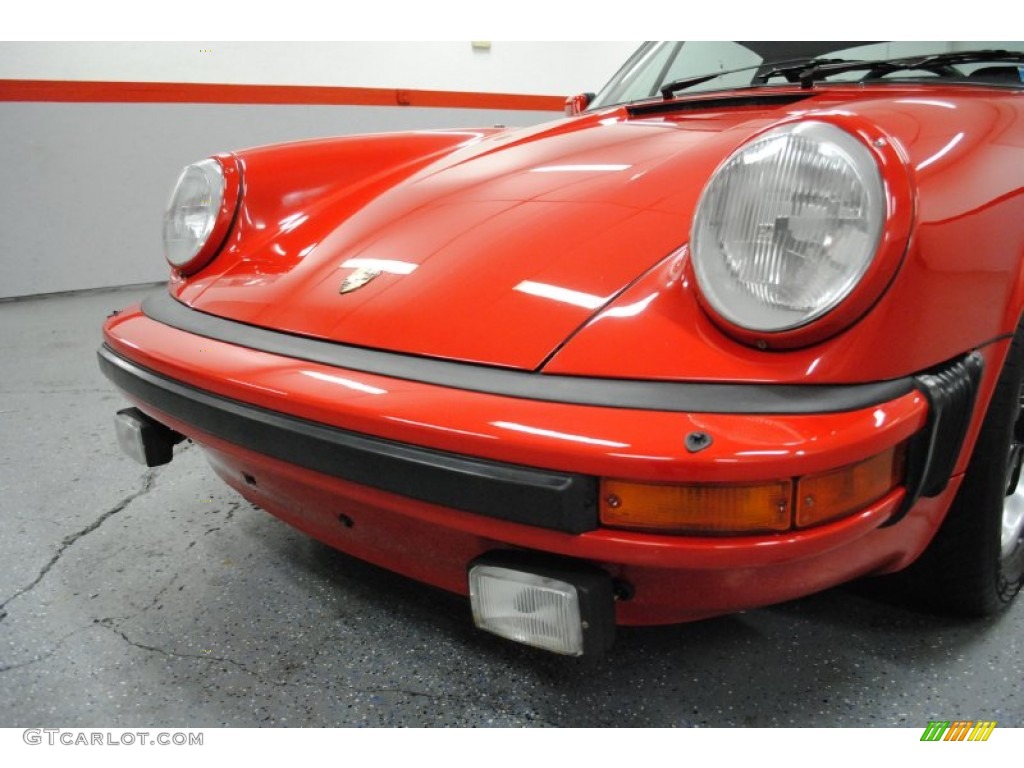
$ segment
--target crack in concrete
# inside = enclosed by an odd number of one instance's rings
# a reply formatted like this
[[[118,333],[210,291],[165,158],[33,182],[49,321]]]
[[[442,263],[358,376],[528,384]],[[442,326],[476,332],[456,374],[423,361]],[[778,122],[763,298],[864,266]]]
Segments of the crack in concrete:
[[[180,571],[176,571],[165,585],[159,589],[153,597],[149,604],[142,609],[139,615],[148,611],[155,607],[160,599],[178,579],[180,575]]]
[[[234,665],[246,672],[253,674],[243,663],[226,657],[215,656],[208,654],[193,654],[183,653],[141,643],[132,639],[114,624],[112,620],[108,618],[94,619],[94,623],[107,629],[121,637],[127,643],[133,647],[171,657],[222,661]]]
[[[232,520],[234,516],[236,511],[240,508],[240,502],[236,501],[231,501],[228,505],[225,516],[224,523]]]
[[[89,629],[94,625],[91,624],[78,628],[66,634],[57,640],[54,646],[46,652],[26,661],[4,666],[0,666],[0,673],[2,673],[32,665],[47,660],[57,653],[66,640],[75,635],[85,630]]]
[[[139,617],[156,607],[160,599],[177,580],[180,575],[180,571],[176,571],[171,577],[168,582],[161,587],[158,590],[147,604],[133,613],[122,615],[107,617],[100,619],[94,619],[94,623],[102,623],[118,621],[128,622]]]
[[[394,694],[405,695],[411,697],[420,697],[427,698],[431,700],[439,700],[446,699],[458,702],[462,702],[463,698],[446,694],[433,694],[422,691],[417,691],[401,688],[379,687],[381,688],[348,688],[347,690],[358,693],[375,694]]]
[[[220,661],[234,666],[263,683],[280,687],[285,687],[287,683],[272,680],[251,669],[243,663],[227,657],[215,656],[208,654],[194,654],[184,653],[142,643],[132,639],[120,629],[109,619],[95,619],[93,623],[108,630],[122,638],[127,644],[140,649],[169,657],[185,659],[195,659],[207,661]]]
[[[151,491],[155,484],[157,474],[155,469],[148,469],[143,476],[143,485],[141,489],[123,498],[114,506],[104,512],[86,527],[65,537],[61,542],[57,550],[50,559],[41,569],[33,581],[18,590],[0,604],[0,621],[5,620],[9,613],[3,609],[14,600],[35,588],[58,562],[69,548],[81,539],[96,530],[111,517],[121,512],[137,499]]]
[[[287,687],[292,684],[285,680],[274,680],[252,669],[247,665],[232,658],[207,654],[185,653],[135,641],[116,625],[114,618],[96,618],[93,623],[118,635],[124,642],[136,648],[169,657],[185,659],[195,659],[207,661],[220,661],[234,666],[262,683],[279,687]],[[433,701],[448,700],[458,703],[465,703],[465,698],[456,695],[441,693],[437,694],[398,687],[355,687],[345,686],[346,690],[353,693],[371,694],[390,694],[425,698]],[[323,652],[324,644],[320,644],[310,660],[311,667]]]

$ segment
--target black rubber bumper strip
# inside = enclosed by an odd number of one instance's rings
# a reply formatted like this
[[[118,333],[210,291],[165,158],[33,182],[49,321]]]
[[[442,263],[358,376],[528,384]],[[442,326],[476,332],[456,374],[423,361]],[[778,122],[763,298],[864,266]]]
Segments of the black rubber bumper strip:
[[[887,526],[899,521],[915,504],[919,497],[935,497],[945,490],[951,477],[973,418],[984,367],[984,358],[979,352],[975,352],[916,377],[917,386],[929,403],[927,425],[909,441],[905,487],[907,492],[903,503],[895,515],[886,522]]]
[[[509,521],[574,534],[597,528],[597,479],[586,475],[554,472],[426,449],[349,432],[254,406],[185,385],[132,362],[105,345],[98,352],[101,370],[115,385],[134,398],[205,433],[273,458],[349,481],[426,502]]]
[[[263,352],[350,370],[456,389],[531,400],[602,407],[673,412],[790,415],[809,415],[850,411],[871,407],[900,397],[915,389],[912,376],[878,383],[839,385],[786,385],[705,383],[633,380],[580,377],[503,369],[374,350],[252,326],[194,310],[162,291],[147,297],[142,304],[143,313],[153,320],[196,335]]]

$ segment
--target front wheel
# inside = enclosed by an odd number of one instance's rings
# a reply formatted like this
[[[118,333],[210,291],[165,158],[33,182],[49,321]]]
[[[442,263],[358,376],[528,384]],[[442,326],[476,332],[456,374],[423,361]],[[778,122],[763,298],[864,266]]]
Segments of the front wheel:
[[[1013,339],[962,483],[943,524],[927,550],[906,572],[912,588],[926,602],[944,611],[970,615],[988,615],[1006,609],[1024,585],[1024,485],[1021,481],[1021,470],[1024,459],[1024,327],[1023,323]]]

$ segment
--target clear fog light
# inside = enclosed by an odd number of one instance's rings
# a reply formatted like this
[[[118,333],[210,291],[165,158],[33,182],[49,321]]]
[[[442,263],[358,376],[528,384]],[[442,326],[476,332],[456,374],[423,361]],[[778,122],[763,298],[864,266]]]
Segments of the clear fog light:
[[[118,411],[115,416],[115,429],[118,443],[123,452],[144,466],[153,467],[169,463],[173,456],[173,446],[184,439],[182,435],[149,418],[135,407]]]
[[[600,654],[610,646],[614,635],[614,602],[610,577],[603,570],[584,564],[550,564],[539,561],[524,553],[516,563],[518,553],[497,552],[480,558],[471,565],[469,573],[469,588],[474,621],[477,627],[511,640],[565,655]]]

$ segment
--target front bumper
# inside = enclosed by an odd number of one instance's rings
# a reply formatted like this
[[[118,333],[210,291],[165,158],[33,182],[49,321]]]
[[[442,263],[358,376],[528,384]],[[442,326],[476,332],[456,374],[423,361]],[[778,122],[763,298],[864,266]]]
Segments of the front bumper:
[[[202,315],[163,297],[145,311],[135,307],[108,321],[100,357],[104,372],[147,414],[204,446],[216,471],[244,496],[311,535],[348,553],[437,586],[465,594],[467,564],[494,549],[523,548],[598,563],[626,587],[615,611],[619,624],[648,624],[681,621],[795,598],[865,574],[897,569],[916,557],[930,539],[958,485],[958,479],[907,509],[908,494],[901,488],[847,518],[809,529],[757,536],[711,537],[658,535],[601,528],[597,518],[598,477],[648,482],[747,482],[820,472],[853,463],[919,435],[915,443],[934,443],[935,397],[912,380],[859,387],[806,388],[795,398],[783,387],[731,387],[752,395],[721,400],[722,385],[680,387],[608,382],[609,391],[538,374],[504,375],[468,366],[463,386],[436,379],[452,370],[357,350],[350,361],[316,358],[345,352],[336,345],[297,338]],[[683,436],[698,430],[715,436],[712,447],[697,453],[686,451]],[[383,363],[412,364],[405,370],[374,371]],[[684,410],[686,397],[705,410]],[[899,525],[884,525],[908,511]]]

